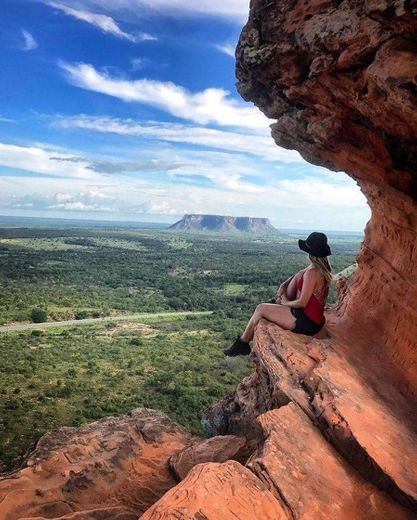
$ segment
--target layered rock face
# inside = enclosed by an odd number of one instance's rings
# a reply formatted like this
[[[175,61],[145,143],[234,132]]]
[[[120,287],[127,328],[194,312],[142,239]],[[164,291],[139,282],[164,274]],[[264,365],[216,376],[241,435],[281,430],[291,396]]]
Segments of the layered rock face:
[[[258,519],[345,520],[410,520],[417,515],[416,355],[417,344],[416,243],[417,217],[416,161],[417,143],[417,5],[415,1],[360,0],[252,0],[249,20],[237,49],[239,90],[246,99],[254,101],[269,117],[277,120],[271,130],[278,145],[298,149],[308,161],[351,174],[367,197],[373,213],[358,260],[359,269],[348,283],[339,280],[339,303],[327,312],[327,334],[320,339],[293,334],[263,320],[257,326],[251,358],[256,368],[233,393],[207,410],[202,423],[212,439],[195,438],[158,411],[136,410],[124,417],[106,419],[79,429],[62,428],[44,437],[21,470],[0,479],[0,520],[46,519],[75,520],[247,520]]]
[[[212,407],[204,418],[205,429],[212,435],[245,431],[249,445],[258,446],[246,465],[260,478],[270,484],[282,501],[288,505],[296,518],[338,518],[331,510],[335,503],[341,512],[340,518],[413,518],[411,511],[417,511],[417,474],[415,467],[417,440],[415,418],[415,403],[404,397],[390,381],[389,374],[382,365],[374,365],[371,372],[352,351],[350,345],[334,335],[335,329],[329,324],[330,337],[325,339],[310,338],[285,331],[265,321],[261,321],[256,330],[256,341],[251,355],[257,370],[242,382],[234,393]],[[306,502],[310,505],[298,515],[300,504]],[[390,509],[393,513],[384,517],[384,511]],[[321,510],[313,514],[311,508]],[[405,507],[396,506],[394,500]]]
[[[357,181],[372,210],[372,217],[366,228],[366,235],[359,257],[359,270],[347,288],[338,308],[339,332],[347,337],[361,330],[365,332],[356,347],[386,363],[402,392],[415,396],[417,389],[417,255],[416,247],[417,207],[417,3],[413,1],[367,0],[363,1],[309,0],[252,0],[249,21],[242,34],[237,51],[238,89],[244,98],[253,102],[269,117],[278,121],[272,125],[272,135],[279,146],[298,150],[307,161],[347,173]]]

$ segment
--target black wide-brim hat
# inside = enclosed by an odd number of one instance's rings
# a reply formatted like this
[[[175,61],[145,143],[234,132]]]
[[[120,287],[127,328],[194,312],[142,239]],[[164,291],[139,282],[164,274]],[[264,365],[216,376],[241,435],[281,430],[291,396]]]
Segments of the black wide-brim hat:
[[[306,240],[299,240],[298,243],[300,249],[316,257],[326,257],[332,254],[329,246],[327,242],[327,236],[323,233],[317,232],[313,232],[308,236]]]

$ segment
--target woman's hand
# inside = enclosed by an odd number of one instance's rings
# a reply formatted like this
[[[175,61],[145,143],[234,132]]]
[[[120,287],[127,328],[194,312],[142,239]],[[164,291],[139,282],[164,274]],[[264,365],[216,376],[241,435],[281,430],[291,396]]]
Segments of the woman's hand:
[[[289,301],[285,293],[281,295],[280,299],[280,303],[285,305]]]

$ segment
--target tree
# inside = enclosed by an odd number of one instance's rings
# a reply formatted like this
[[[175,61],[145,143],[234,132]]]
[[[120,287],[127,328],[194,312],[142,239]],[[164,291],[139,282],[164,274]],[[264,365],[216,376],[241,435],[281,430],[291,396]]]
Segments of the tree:
[[[30,315],[32,322],[37,323],[42,323],[47,321],[47,313],[44,309],[40,309],[36,308],[32,310]]]

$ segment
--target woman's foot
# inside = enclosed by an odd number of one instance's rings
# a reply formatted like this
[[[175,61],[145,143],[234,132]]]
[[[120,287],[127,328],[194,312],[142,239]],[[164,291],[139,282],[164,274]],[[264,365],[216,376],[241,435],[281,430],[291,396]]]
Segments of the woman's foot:
[[[240,338],[240,336],[237,336],[237,337],[233,344],[228,348],[224,350],[223,351],[226,356],[233,357],[240,355],[249,355],[251,351],[251,349],[249,343],[243,342]]]

